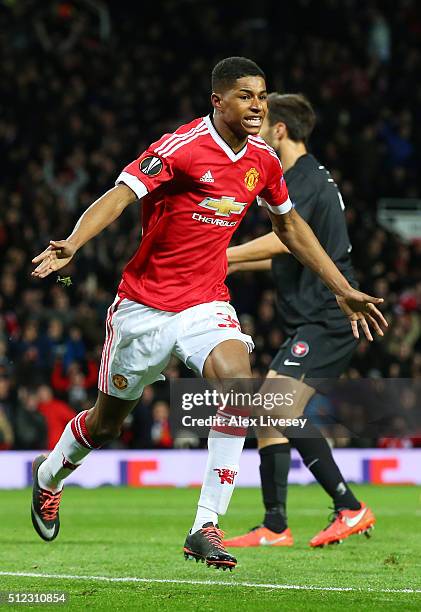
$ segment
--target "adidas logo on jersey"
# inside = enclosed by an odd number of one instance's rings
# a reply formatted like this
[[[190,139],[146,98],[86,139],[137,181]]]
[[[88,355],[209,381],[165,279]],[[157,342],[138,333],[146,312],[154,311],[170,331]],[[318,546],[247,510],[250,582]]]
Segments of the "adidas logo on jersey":
[[[209,170],[205,172],[205,173],[200,179],[201,182],[209,183],[213,183],[214,181],[214,179],[212,175],[210,170]]]

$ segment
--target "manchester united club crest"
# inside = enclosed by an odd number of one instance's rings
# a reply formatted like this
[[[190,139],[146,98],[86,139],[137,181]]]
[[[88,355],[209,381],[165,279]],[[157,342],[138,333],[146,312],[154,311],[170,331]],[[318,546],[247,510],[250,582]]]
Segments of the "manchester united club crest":
[[[307,342],[302,341],[298,341],[293,344],[291,348],[291,352],[294,357],[304,357],[308,354],[310,349],[308,344],[307,343]]]
[[[217,468],[213,470],[213,471],[217,472],[220,479],[220,483],[222,484],[226,483],[232,485],[234,484],[234,480],[237,473],[236,471],[225,468]]]
[[[248,170],[245,175],[244,181],[246,186],[249,191],[253,191],[255,188],[258,182],[259,178],[259,172],[253,167]]]
[[[112,377],[112,381],[114,385],[117,389],[122,390],[126,389],[128,385],[128,381],[126,377],[120,374],[114,374]]]

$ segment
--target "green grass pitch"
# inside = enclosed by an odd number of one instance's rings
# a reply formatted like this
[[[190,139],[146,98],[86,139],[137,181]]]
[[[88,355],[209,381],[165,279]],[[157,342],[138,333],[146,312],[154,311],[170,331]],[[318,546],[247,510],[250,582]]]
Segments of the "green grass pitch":
[[[354,535],[341,545],[313,551],[308,546],[308,539],[327,524],[328,498],[318,486],[292,486],[289,495],[290,524],[296,543],[293,548],[236,549],[239,565],[232,573],[219,571],[183,558],[182,549],[186,533],[192,521],[198,494],[196,489],[148,489],[108,488],[85,490],[69,487],[64,492],[61,514],[61,534],[52,544],[41,541],[32,529],[29,510],[30,490],[0,491],[0,591],[25,592],[67,591],[70,602],[61,606],[43,605],[37,609],[168,610],[329,610],[349,609],[360,610],[421,610],[421,487],[354,487],[359,497],[373,507],[378,519],[372,539]],[[254,489],[236,489],[230,509],[221,526],[231,535],[236,535],[258,523],[262,515],[260,492]],[[93,578],[98,577],[141,578],[145,581],[106,581]],[[9,606],[3,609],[32,609],[29,605]],[[17,573],[38,575],[20,577]],[[44,577],[53,574],[67,577]]]

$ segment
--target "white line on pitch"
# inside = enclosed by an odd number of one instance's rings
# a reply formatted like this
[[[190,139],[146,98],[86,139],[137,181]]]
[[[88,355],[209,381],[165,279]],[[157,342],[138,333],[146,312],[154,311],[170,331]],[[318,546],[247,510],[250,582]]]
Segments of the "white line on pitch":
[[[244,582],[235,582],[203,580],[169,579],[143,578],[135,577],[116,577],[75,575],[59,574],[46,574],[27,572],[10,572],[0,571],[0,576],[7,576],[37,578],[61,579],[126,583],[124,582],[145,583],[158,583],[183,584],[209,586],[217,585],[218,586],[258,588],[289,590],[322,591],[354,592],[403,593],[421,593],[421,589],[414,589],[410,588],[400,589],[388,589],[344,587],[334,587],[307,585],[294,585]]]

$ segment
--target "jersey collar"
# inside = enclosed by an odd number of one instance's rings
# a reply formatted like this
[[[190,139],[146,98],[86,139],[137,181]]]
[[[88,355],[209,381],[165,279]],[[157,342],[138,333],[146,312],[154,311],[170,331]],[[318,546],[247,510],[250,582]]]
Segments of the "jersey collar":
[[[224,151],[231,161],[235,162],[242,158],[245,154],[247,150],[247,143],[238,153],[234,153],[234,152],[218,133],[213,124],[211,120],[210,115],[203,118],[211,136],[217,145]]]

